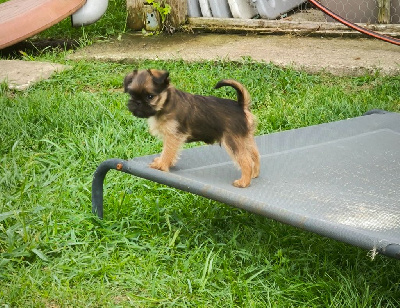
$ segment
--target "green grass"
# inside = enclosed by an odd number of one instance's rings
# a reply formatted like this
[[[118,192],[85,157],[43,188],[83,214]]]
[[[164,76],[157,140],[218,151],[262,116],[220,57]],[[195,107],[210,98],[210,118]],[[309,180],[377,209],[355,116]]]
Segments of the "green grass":
[[[366,251],[316,235],[200,197],[119,173],[110,173],[106,178],[105,219],[99,222],[91,213],[90,188],[93,173],[99,162],[112,157],[128,158],[160,151],[162,143],[148,134],[145,121],[131,117],[125,106],[127,97],[122,91],[122,76],[132,69],[133,65],[87,62],[69,62],[72,68],[32,87],[25,92],[14,92],[1,85],[0,145],[0,303],[19,307],[110,306],[291,307],[397,307],[400,303],[400,262],[379,255],[372,261]],[[233,91],[211,89],[216,81],[225,77],[238,78],[248,87],[253,97],[255,114],[259,117],[258,134],[288,129],[357,116],[372,108],[400,111],[400,76],[386,77],[379,75],[352,78],[312,75],[263,63],[254,63],[247,59],[241,63],[223,62],[188,63],[177,61],[137,63],[137,67],[161,67],[170,70],[172,80],[178,87],[195,93],[234,96]]]
[[[377,74],[358,77],[335,77],[324,74],[312,75],[290,69],[282,69],[268,63],[255,63],[248,59],[238,62],[224,62],[187,63],[180,61],[143,61],[133,65],[65,60],[65,51],[47,49],[36,54],[25,55],[29,59],[66,63],[73,68],[33,86],[24,92],[15,92],[0,83],[0,307],[244,307],[398,307],[400,303],[400,262],[377,254],[372,261],[367,251],[317,235],[213,201],[145,180],[111,171],[105,182],[105,219],[101,222],[91,214],[91,183],[93,173],[99,163],[111,157],[127,158],[160,152],[162,143],[148,134],[146,121],[131,117],[125,106],[127,98],[122,91],[123,76],[135,67],[146,68],[155,67],[169,70],[173,82],[177,87],[194,93],[235,97],[234,92],[228,89],[212,90],[217,80],[228,77],[240,80],[248,87],[253,99],[253,109],[259,120],[257,135],[354,117],[374,108],[400,112],[400,76],[387,77]],[[103,22],[89,30],[71,30],[66,21],[42,33],[41,37],[61,37],[88,42],[123,32],[125,11],[114,9],[124,1],[111,1],[110,26]],[[112,16],[121,16],[115,23]]]

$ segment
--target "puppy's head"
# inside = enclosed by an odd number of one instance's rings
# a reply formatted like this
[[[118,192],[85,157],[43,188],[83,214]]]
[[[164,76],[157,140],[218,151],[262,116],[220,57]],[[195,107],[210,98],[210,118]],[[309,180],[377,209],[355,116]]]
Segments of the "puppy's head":
[[[127,106],[130,111],[137,117],[146,118],[153,116],[162,109],[167,97],[167,89],[169,86],[169,72],[161,70],[150,69],[148,70],[135,70],[124,77],[124,89],[130,96]]]

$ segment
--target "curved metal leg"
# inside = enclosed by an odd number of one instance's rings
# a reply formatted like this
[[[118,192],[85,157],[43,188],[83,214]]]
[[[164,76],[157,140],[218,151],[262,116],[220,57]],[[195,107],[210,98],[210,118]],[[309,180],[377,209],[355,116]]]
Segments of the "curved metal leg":
[[[92,184],[92,213],[97,215],[101,220],[103,217],[103,187],[104,179],[106,175],[109,170],[113,169],[121,171],[123,165],[125,161],[120,159],[110,159],[101,163],[97,168],[94,174]]]

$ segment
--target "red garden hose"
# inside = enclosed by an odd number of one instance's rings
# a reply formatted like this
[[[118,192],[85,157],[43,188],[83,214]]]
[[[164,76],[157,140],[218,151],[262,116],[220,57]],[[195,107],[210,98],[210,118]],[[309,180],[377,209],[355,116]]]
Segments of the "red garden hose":
[[[309,0],[309,2],[316,6],[318,8],[326,14],[345,25],[353,29],[362,33],[387,42],[400,46],[400,40],[389,36],[383,35],[373,31],[366,29],[355,24],[341,17],[322,5],[316,0]]]

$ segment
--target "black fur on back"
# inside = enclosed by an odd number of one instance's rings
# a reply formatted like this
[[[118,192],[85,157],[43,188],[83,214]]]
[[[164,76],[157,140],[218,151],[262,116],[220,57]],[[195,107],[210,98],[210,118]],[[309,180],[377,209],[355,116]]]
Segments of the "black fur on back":
[[[237,101],[211,96],[194,95],[178,90],[175,88],[170,88],[168,97],[171,98],[164,105],[164,107],[158,116],[172,114],[179,124],[178,129],[180,133],[192,136],[186,142],[202,141],[211,144],[220,141],[224,133],[240,136],[245,136],[249,131],[247,120],[242,106],[239,105]]]

